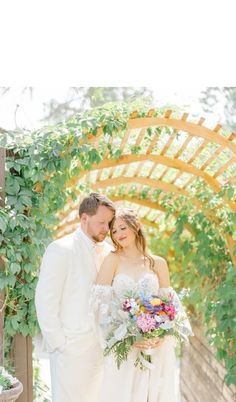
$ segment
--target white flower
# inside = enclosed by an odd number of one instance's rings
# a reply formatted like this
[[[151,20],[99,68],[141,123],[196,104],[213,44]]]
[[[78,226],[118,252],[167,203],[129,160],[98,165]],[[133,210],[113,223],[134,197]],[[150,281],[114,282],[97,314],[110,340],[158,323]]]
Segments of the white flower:
[[[110,348],[117,342],[117,339],[113,337],[107,341],[107,347]]]
[[[165,322],[161,324],[160,323],[160,328],[167,330],[172,328],[173,326],[172,322],[171,321],[167,321]]]
[[[119,340],[123,339],[127,332],[127,329],[126,324],[124,324],[120,325],[114,332],[114,335],[117,340]]]

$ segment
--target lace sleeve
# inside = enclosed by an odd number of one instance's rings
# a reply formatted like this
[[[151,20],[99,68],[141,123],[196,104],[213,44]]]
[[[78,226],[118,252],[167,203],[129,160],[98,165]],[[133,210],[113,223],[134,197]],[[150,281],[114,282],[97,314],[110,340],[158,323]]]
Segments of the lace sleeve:
[[[106,285],[93,285],[91,291],[91,295],[89,304],[90,308],[90,312],[92,319],[94,329],[97,334],[100,343],[103,348],[107,347],[106,346],[106,335],[108,330],[110,317],[111,313],[111,306],[114,294],[113,295],[113,290],[112,286]]]
[[[160,297],[167,296],[171,297],[177,312],[177,319],[176,323],[178,330],[179,333],[184,340],[187,341],[189,336],[194,336],[190,322],[186,312],[178,295],[175,290],[171,287],[167,287],[165,288],[161,288],[159,289],[159,293]]]

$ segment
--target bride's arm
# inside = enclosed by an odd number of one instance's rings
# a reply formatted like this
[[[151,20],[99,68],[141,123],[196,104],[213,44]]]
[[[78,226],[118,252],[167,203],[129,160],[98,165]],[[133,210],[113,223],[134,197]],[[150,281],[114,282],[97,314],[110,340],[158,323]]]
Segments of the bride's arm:
[[[113,291],[112,284],[113,278],[115,274],[116,268],[116,257],[114,253],[110,253],[104,260],[99,272],[95,283],[92,287],[91,291],[90,304],[90,309],[94,327],[94,329],[97,334],[100,343],[103,348],[107,347],[106,346],[106,335],[109,321],[111,302],[113,298]]]
[[[96,283],[98,285],[109,285],[111,286],[113,279],[114,278],[117,266],[117,257],[115,253],[111,252],[106,256],[104,260],[99,272],[97,276]]]
[[[154,268],[153,268],[158,277],[159,283],[159,287],[162,288],[166,288],[171,286],[170,281],[169,269],[166,261],[164,258],[157,256],[153,256],[154,260]]]

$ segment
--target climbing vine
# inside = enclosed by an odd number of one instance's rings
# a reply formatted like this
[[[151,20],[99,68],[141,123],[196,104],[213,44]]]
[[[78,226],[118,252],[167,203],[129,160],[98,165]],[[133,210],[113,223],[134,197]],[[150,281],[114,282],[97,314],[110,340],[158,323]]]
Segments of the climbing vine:
[[[64,123],[22,136],[15,133],[8,133],[1,138],[0,144],[6,147],[6,207],[0,210],[0,239],[1,255],[6,269],[0,273],[0,288],[5,290],[5,332],[7,337],[12,337],[17,333],[34,336],[38,330],[34,304],[34,296],[40,262],[46,246],[53,238],[53,228],[59,223],[58,212],[62,210],[69,200],[76,202],[79,191],[83,191],[85,187],[81,184],[75,187],[66,184],[73,179],[78,179],[82,171],[91,171],[93,164],[99,164],[107,154],[114,161],[122,156],[118,141],[111,146],[108,140],[113,136],[119,139],[126,128],[128,118],[162,116],[165,110],[151,110],[140,105],[132,105],[110,105],[79,115],[74,116]],[[173,201],[170,193],[161,199],[160,203],[166,210],[166,227],[171,216],[177,212],[179,217],[175,220],[171,236],[161,237],[155,229],[149,229],[150,246],[155,253],[170,255],[172,278],[176,286],[190,288],[189,308],[196,320],[200,320],[207,326],[209,341],[216,347],[218,359],[223,359],[227,370],[226,383],[236,383],[236,320],[234,316],[236,304],[235,292],[236,278],[236,270],[233,266],[225,239],[225,234],[232,236],[236,219],[230,208],[224,205],[224,196],[233,201],[235,193],[231,187],[224,187],[220,193],[215,194],[204,186],[203,180],[199,179],[193,190],[195,197],[204,205],[202,210],[197,209],[190,199],[184,196],[179,196]],[[129,191],[130,202],[135,197],[144,200],[148,195],[149,187],[145,185],[140,193],[134,184]],[[106,191],[109,196],[122,196],[125,192],[124,186]],[[131,153],[138,155],[142,151],[141,147],[130,144]],[[148,145],[153,129],[148,129],[143,146]],[[152,202],[157,201],[161,191],[157,190],[152,196]],[[95,146],[91,140],[96,137],[101,139]],[[157,135],[161,135],[160,129],[155,129]],[[186,224],[191,230],[186,232]]]

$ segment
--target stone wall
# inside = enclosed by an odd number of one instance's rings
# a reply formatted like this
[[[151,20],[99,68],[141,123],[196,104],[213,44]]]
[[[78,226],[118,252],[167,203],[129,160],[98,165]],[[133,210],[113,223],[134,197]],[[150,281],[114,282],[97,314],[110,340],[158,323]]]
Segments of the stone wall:
[[[214,355],[214,351],[212,347],[211,348],[203,334],[204,331],[193,325],[194,337],[190,337],[190,344],[183,347],[183,355],[181,361],[181,375],[180,382],[182,399],[181,397],[181,402],[236,402],[236,387],[234,386],[227,387],[223,381],[226,371],[222,364],[217,361]]]

